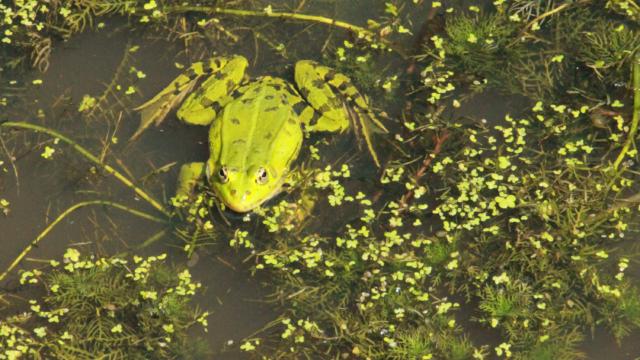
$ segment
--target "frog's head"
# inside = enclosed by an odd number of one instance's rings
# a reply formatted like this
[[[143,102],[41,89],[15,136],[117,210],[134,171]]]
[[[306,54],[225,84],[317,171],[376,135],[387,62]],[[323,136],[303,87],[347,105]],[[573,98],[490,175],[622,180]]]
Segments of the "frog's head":
[[[207,162],[206,172],[209,183],[224,204],[234,211],[242,213],[250,211],[257,207],[275,195],[280,191],[284,179],[282,172],[278,173],[275,169],[267,166],[250,166],[245,170],[241,172],[238,168],[222,165],[217,165],[212,161]]]

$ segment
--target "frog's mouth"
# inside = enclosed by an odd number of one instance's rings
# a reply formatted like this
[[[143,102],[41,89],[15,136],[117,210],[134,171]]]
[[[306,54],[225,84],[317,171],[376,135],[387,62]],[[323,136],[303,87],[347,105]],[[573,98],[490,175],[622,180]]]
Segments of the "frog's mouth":
[[[221,201],[225,204],[225,206],[235,212],[240,213],[246,213],[251,211],[260,206],[279,194],[283,191],[283,184],[285,183],[285,179],[283,177],[274,188],[272,192],[265,196],[260,198],[260,200],[253,200],[242,198],[238,198],[235,194],[226,191],[222,192],[216,192]]]
[[[224,202],[226,207],[237,213],[246,213],[251,211],[261,205],[261,204],[267,200],[264,201],[260,203],[246,205],[242,204],[235,204]]]

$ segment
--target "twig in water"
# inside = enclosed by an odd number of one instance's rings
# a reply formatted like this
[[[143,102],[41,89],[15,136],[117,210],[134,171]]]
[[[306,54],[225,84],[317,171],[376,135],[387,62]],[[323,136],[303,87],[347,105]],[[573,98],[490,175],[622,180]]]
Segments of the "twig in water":
[[[342,21],[337,20],[321,16],[287,12],[269,11],[259,11],[225,8],[209,6],[174,6],[165,9],[170,12],[203,12],[207,13],[251,17],[264,17],[284,19],[320,23],[344,29],[353,32],[356,36],[364,38],[372,42],[376,34],[368,29]],[[392,42],[381,37],[379,40],[404,58],[408,58],[403,49],[398,48]]]
[[[425,174],[433,160],[442,150],[442,146],[446,141],[451,134],[445,131],[443,134],[434,137],[435,145],[434,150],[430,153],[425,155],[420,168],[416,172],[413,178],[416,184]],[[408,204],[410,203],[414,196],[414,190],[408,190],[402,197],[400,201],[400,209],[404,210],[408,208]]]
[[[104,163],[86,149],[71,139],[51,129],[38,125],[25,122],[17,122],[8,121],[0,123],[0,127],[18,128],[30,130],[43,133],[59,139],[71,146],[82,155],[108,173],[112,175],[126,186],[134,190],[135,193],[155,208],[169,218],[172,214],[167,210],[157,201],[136,185],[121,173],[109,165]]]

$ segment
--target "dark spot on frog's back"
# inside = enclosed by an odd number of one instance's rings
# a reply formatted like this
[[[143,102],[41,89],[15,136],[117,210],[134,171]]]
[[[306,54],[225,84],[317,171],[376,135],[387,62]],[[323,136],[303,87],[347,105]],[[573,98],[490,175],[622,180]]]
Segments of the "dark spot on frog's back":
[[[298,116],[306,109],[308,105],[303,101],[300,101],[293,105],[293,109],[294,111]]]
[[[278,107],[271,107],[264,110],[266,112],[272,112],[278,110]]]
[[[187,76],[189,80],[193,80],[197,78],[198,76],[194,70],[192,69],[188,69],[187,74]],[[176,87],[178,87],[178,83],[176,83]]]
[[[240,120],[237,118],[233,118],[229,121],[232,121],[230,122],[236,125],[239,125],[240,124]]]
[[[270,132],[265,135],[265,139],[271,139],[272,135],[272,133]]]
[[[330,111],[331,109],[331,107],[327,104],[326,103],[322,105],[318,108],[318,111],[322,113],[326,113]]]
[[[220,111],[222,108],[222,107],[219,102],[214,102],[211,104],[211,108],[214,110],[216,114],[220,113]]]
[[[246,99],[242,99],[241,102],[246,105],[247,104],[251,104],[249,103],[253,102],[254,99],[252,98],[244,98]]]
[[[336,75],[336,72],[333,70],[329,70],[325,75],[324,77],[325,81],[330,81],[334,79]]]
[[[200,100],[200,104],[204,107],[206,108],[211,106],[211,105],[215,102],[210,99],[206,97],[204,97]]]
[[[195,91],[196,97],[204,97],[205,89],[206,88],[201,87],[199,88]]]
[[[316,79],[312,81],[312,86],[316,87],[318,89],[322,89],[323,87],[326,83],[324,80],[320,79]]]
[[[242,145],[246,143],[247,142],[243,139],[239,139],[234,141],[233,141],[232,145]]]
[[[295,125],[296,123],[296,121],[290,118],[289,120],[288,118],[288,123],[292,125]]]
[[[267,95],[266,94],[265,99],[270,100],[274,99],[274,95],[273,95],[269,94],[271,95]]]
[[[312,117],[309,122],[309,125],[312,126],[316,125],[320,117],[319,113],[315,111],[314,112],[312,116]]]
[[[230,93],[235,89],[236,85],[236,84],[232,79],[228,79],[226,83],[227,88],[227,92]]]
[[[176,95],[180,94],[181,92],[180,87],[178,83],[179,82],[176,82],[174,87],[173,94]]]

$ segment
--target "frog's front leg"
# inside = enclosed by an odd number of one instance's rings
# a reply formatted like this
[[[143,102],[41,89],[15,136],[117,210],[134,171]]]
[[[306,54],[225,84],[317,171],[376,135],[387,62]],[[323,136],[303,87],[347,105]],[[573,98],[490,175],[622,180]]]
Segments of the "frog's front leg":
[[[360,130],[367,144],[369,150],[376,165],[380,166],[378,157],[373,147],[371,136],[372,132],[388,132],[384,125],[379,121],[369,106],[366,99],[360,93],[347,76],[330,68],[309,60],[304,60],[296,63],[295,70],[295,81],[301,95],[313,109],[306,108],[300,112],[301,120],[310,131],[345,131],[351,122],[356,126],[354,130]]]
[[[132,137],[134,139],[153,123],[160,124],[171,110],[193,89],[200,78],[204,76],[210,76],[196,92],[191,94],[183,104],[177,115],[180,119],[191,124],[208,125],[215,117],[216,104],[220,104],[224,97],[232,91],[242,79],[247,65],[247,60],[239,55],[231,58],[221,57],[215,57],[203,62],[198,62],[191,65],[187,70],[177,77],[166,87],[150,100],[133,110],[141,111],[141,122],[139,127]]]
[[[179,174],[176,194],[176,198],[180,199],[185,198],[189,198],[193,193],[195,188],[200,181],[204,180],[205,176],[205,163],[201,162],[193,162],[181,166]]]

